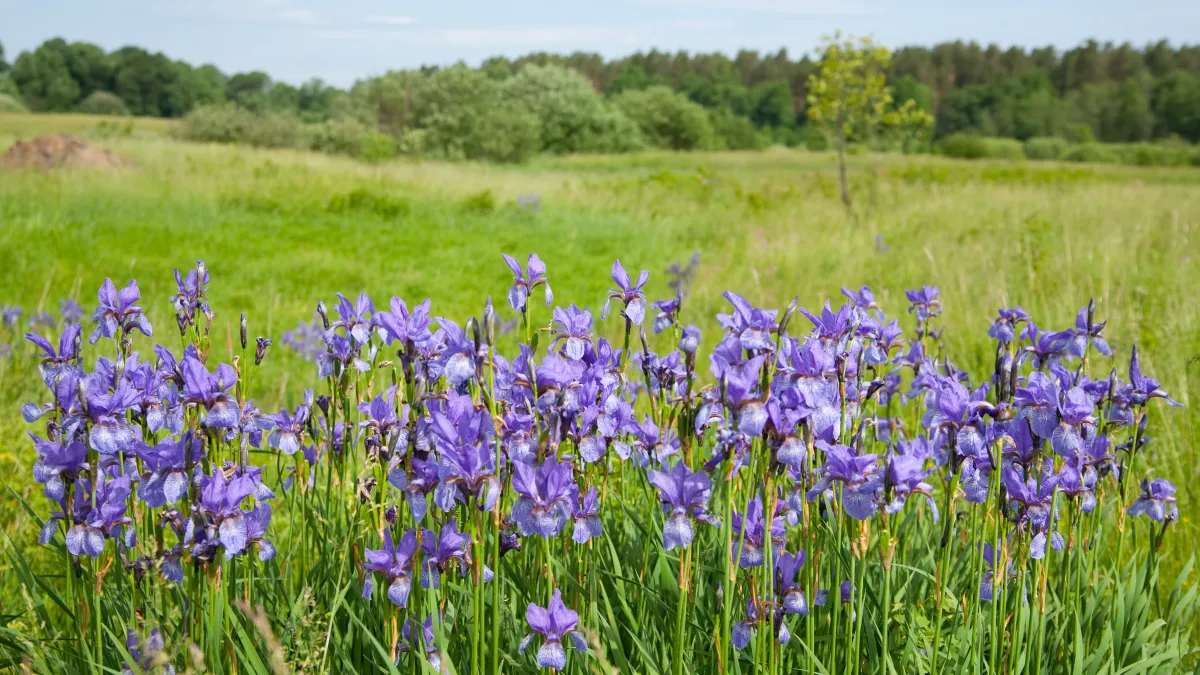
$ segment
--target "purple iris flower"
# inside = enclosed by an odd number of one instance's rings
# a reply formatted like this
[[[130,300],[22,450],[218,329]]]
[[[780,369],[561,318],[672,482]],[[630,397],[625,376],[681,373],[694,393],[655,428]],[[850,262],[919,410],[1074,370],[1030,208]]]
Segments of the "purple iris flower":
[[[195,316],[197,309],[206,315],[209,311],[207,299],[207,287],[210,282],[210,273],[203,261],[198,259],[195,269],[189,270],[186,276],[182,275],[177,267],[174,272],[178,293],[170,299],[183,325],[193,325],[195,321]]]
[[[647,414],[640,424],[631,419],[625,428],[633,434],[632,446],[639,466],[646,467],[652,464],[662,464],[670,457],[678,453],[680,445],[680,441],[673,429],[661,430]]]
[[[859,334],[869,338],[864,344],[863,358],[866,363],[872,365],[881,365],[889,363],[892,358],[892,353],[898,350],[903,346],[902,331],[898,321],[894,320],[881,326],[873,319],[869,318],[862,321],[859,328]]]
[[[455,518],[450,518],[438,534],[427,529],[423,531],[421,545],[424,556],[421,581],[423,588],[439,588],[441,574],[453,565],[458,567],[460,575],[466,575],[472,563],[471,548],[471,536],[460,531]],[[485,564],[483,570],[485,582],[491,580],[492,572]]]
[[[92,496],[85,481],[79,481],[75,492],[74,523],[66,534],[66,546],[71,555],[84,555],[95,558],[103,554],[105,538],[121,539],[127,548],[135,544],[132,519],[126,516],[129,497],[132,491],[130,477],[125,475],[113,478],[101,471],[95,495],[95,508],[91,508]],[[44,528],[43,533],[44,543],[48,543],[47,532]],[[47,528],[51,527],[50,522],[59,514],[52,514],[52,518],[47,523]]]
[[[678,314],[681,303],[681,296],[677,294],[676,298],[657,301],[653,302],[651,307],[659,311],[652,325],[652,329],[655,334],[659,334],[667,328],[677,323],[678,319]]]
[[[739,566],[746,568],[761,566],[765,559],[765,548],[769,543],[776,557],[781,552],[785,535],[786,519],[780,515],[782,505],[778,503],[768,525],[761,495],[757,495],[749,503],[745,514],[734,511],[732,518],[733,536],[731,555],[736,557],[740,548]]]
[[[830,302],[826,301],[821,311],[820,315],[816,315],[804,308],[797,310],[814,324],[814,333],[824,347],[831,353],[840,348],[843,339],[853,331],[855,318],[853,305],[842,305],[836,313],[832,311]]]
[[[23,313],[23,308],[9,305],[0,306],[0,322],[9,327],[14,327],[18,324]]]
[[[738,339],[742,347],[747,350],[774,350],[774,344],[771,340],[771,335],[779,330],[776,322],[777,310],[765,310],[753,307],[745,298],[731,291],[726,291],[723,295],[734,307],[733,314],[718,314],[717,319],[721,326]]]
[[[255,494],[257,487],[253,478],[247,474],[238,475],[227,481],[223,472],[215,469],[211,476],[201,476],[199,505],[206,513],[209,519],[209,525],[216,528],[217,538],[224,549],[227,560],[244,551],[249,543],[246,518],[247,513],[240,508],[243,501]]]
[[[599,515],[600,509],[598,494],[596,489],[593,485],[577,502],[572,515],[574,522],[572,538],[574,542],[582,544],[595,537],[600,537],[602,533],[602,523]]]
[[[988,332],[989,337],[995,339],[1001,344],[1007,345],[1013,341],[1016,335],[1016,331],[1021,324],[1029,321],[1031,317],[1019,306],[1011,308],[1000,308],[998,317],[993,322]]]
[[[1067,457],[1079,452],[1088,438],[1095,432],[1095,421],[1092,416],[1094,405],[1091,399],[1081,387],[1074,387],[1068,391],[1059,404],[1059,421],[1050,438],[1053,449],[1062,456]]]
[[[1156,398],[1162,398],[1171,406],[1179,407],[1182,405],[1171,398],[1167,392],[1161,388],[1158,381],[1150,377],[1144,376],[1141,371],[1137,346],[1133,346],[1129,370],[1130,385],[1124,389],[1123,393],[1132,405],[1137,406],[1145,405],[1149,400]]]
[[[706,512],[712,489],[712,481],[703,471],[691,472],[681,460],[668,472],[651,470],[647,472],[647,479],[658,491],[663,511],[667,516],[663,532],[663,546],[667,552],[676,547],[689,548],[693,538],[693,519],[716,526],[720,522]]]
[[[437,319],[440,328],[439,333],[444,340],[444,344],[435,364],[431,364],[436,372],[446,376],[447,383],[457,389],[476,376],[476,350],[474,342],[455,322],[442,318]]]
[[[268,438],[268,445],[279,450],[288,455],[292,455],[300,449],[301,441],[305,426],[311,415],[312,391],[305,391],[305,402],[297,407],[295,413],[290,413],[286,408],[282,408],[278,414],[268,417],[274,427]]]
[[[80,322],[85,315],[85,310],[81,305],[72,299],[65,298],[60,301],[60,314],[62,319],[65,324],[76,323]]]
[[[745,619],[737,623],[732,629],[732,642],[734,647],[739,650],[745,649],[751,642],[759,624],[766,620],[776,624],[776,636],[780,644],[785,644],[790,640],[791,634],[782,620],[783,612],[777,612],[773,606],[768,606],[765,616],[760,616],[755,600],[752,598],[748,601]]]
[[[152,446],[142,443],[136,445],[134,452],[141,461],[147,472],[142,478],[138,493],[139,498],[151,508],[158,508],[168,504],[174,504],[187,495],[189,478],[187,473],[189,445],[191,454],[190,459],[194,467],[204,456],[203,442],[188,432],[178,441],[168,438]]]
[[[317,357],[318,371],[318,377],[322,379],[332,376],[340,377],[347,366],[352,364],[357,371],[368,372],[371,368],[370,364],[359,356],[350,339],[340,335],[333,335],[327,338],[328,350]]]
[[[923,480],[935,471],[934,469],[924,470],[925,459],[903,454],[891,454],[886,458],[885,483],[886,488],[891,490],[891,498],[885,508],[888,513],[895,514],[902,510],[908,498],[915,494],[923,495],[933,515],[934,523],[938,520],[938,510],[932,494],[933,486]]]
[[[972,392],[954,379],[944,376],[937,376],[936,381],[937,390],[930,393],[934,404],[926,414],[923,421],[927,429],[945,429],[955,437],[957,449],[960,455],[979,455],[985,452],[984,424],[983,415],[994,414],[995,408],[985,399],[989,388],[986,384]]]
[[[574,360],[583,359],[586,351],[591,342],[592,317],[587,310],[583,310],[572,304],[568,309],[555,308],[553,312],[555,327],[554,339],[549,347],[552,351],[561,340],[565,342],[563,350],[567,357]]]
[[[1059,426],[1058,412],[1059,406],[1059,388],[1055,381],[1042,372],[1033,372],[1026,378],[1024,386],[1016,389],[1013,402],[1018,409],[1017,419],[1028,420],[1030,428],[1038,437],[1049,439],[1054,435]]]
[[[696,325],[687,325],[683,330],[677,347],[679,351],[693,357],[698,349],[701,338],[701,331]]]
[[[1010,466],[1003,469],[1002,478],[1008,497],[1009,510],[1014,512],[1014,521],[1021,525],[1028,526],[1030,531],[1034,536],[1030,543],[1030,556],[1035,559],[1044,558],[1047,541],[1047,533],[1053,527],[1054,511],[1054,496],[1061,478],[1056,475],[1045,476],[1041,481],[1031,478],[1024,481],[1014,467]],[[1051,532],[1049,541],[1055,550],[1062,550],[1065,544],[1061,535],[1056,532]]]
[[[761,437],[768,418],[764,395],[758,393],[761,369],[766,360],[766,355],[761,354],[746,361],[730,365],[725,371],[724,375],[726,387],[726,402],[737,417],[738,430],[751,438]]]
[[[435,640],[435,633],[433,625],[433,616],[427,617],[422,626],[427,661],[436,673],[441,673],[441,659]],[[397,651],[402,653],[414,651],[419,645],[411,634],[411,620],[406,618],[402,626],[401,637],[397,645]]]
[[[94,344],[101,338],[110,338],[123,337],[136,329],[148,337],[153,335],[152,327],[141,308],[136,304],[141,297],[136,281],[131,280],[128,286],[118,292],[111,279],[106,278],[98,294],[99,306],[95,315],[97,325],[88,342]]]
[[[340,292],[336,294],[338,299],[337,311],[340,319],[332,322],[325,336],[327,340],[333,337],[335,331],[339,328],[343,329],[346,335],[352,338],[355,345],[366,345],[370,339],[371,332],[376,322],[374,318],[375,310],[373,302],[365,292],[360,294],[354,304]]]
[[[427,299],[412,309],[411,314],[403,299],[394,296],[390,302],[390,311],[375,313],[374,317],[378,326],[382,329],[385,342],[390,345],[397,342],[405,346],[424,342],[433,336],[428,327],[432,324],[431,312],[431,300]]]
[[[480,510],[490,511],[499,497],[500,484],[493,450],[489,441],[495,430],[487,410],[475,410],[469,396],[453,398],[445,411],[434,411],[432,415],[432,428],[440,459],[438,470],[439,483],[434,493],[434,503],[445,512],[452,510],[456,502],[465,501],[468,495],[478,498]]]
[[[829,499],[833,499],[832,486],[835,481],[843,484],[842,504],[847,514],[858,520],[866,520],[876,513],[878,506],[877,493],[883,488],[879,475],[878,455],[872,454],[856,455],[852,449],[844,445],[830,443],[819,439],[816,444],[825,454],[826,461],[821,470],[821,478],[807,494],[810,502],[823,494]]]
[[[1065,348],[1067,340],[1061,333],[1040,331],[1034,322],[1030,321],[1022,332],[1021,337],[1029,340],[1031,344],[1023,348],[1024,356],[1032,357],[1034,368],[1041,369],[1047,367],[1053,362],[1060,359]]]
[[[359,424],[360,429],[380,440],[383,445],[390,447],[403,447],[407,445],[407,430],[408,404],[401,404],[399,416],[396,412],[395,403],[396,386],[392,385],[383,395],[378,395],[368,403],[364,401],[358,405],[358,410],[366,417]]]
[[[26,333],[24,337],[42,350],[42,358],[39,364],[39,371],[45,384],[52,389],[54,380],[62,373],[68,370],[79,371],[80,354],[79,350],[82,327],[78,324],[72,324],[65,327],[60,337],[57,352],[48,340],[34,333]]]
[[[1178,510],[1175,495],[1176,489],[1172,483],[1164,479],[1143,479],[1140,484],[1142,492],[1139,496],[1126,511],[1131,516],[1144,515],[1159,523],[1165,522],[1175,522],[1178,518]]]
[[[151,630],[145,642],[141,644],[134,629],[127,629],[126,648],[133,662],[121,670],[121,675],[134,675],[133,664],[136,664],[137,672],[142,673],[149,673],[156,672],[161,667],[162,675],[175,675],[174,667],[169,663],[169,656],[164,653],[164,642],[160,630],[156,628]]]
[[[97,372],[86,379],[87,418],[91,423],[89,434],[89,445],[101,454],[114,455],[127,448],[133,442],[133,432],[126,417],[126,411],[137,403],[139,396],[126,379],[120,378],[112,392],[107,391],[105,383],[108,379]],[[83,419],[81,416],[67,422],[67,428],[73,431]]]
[[[1085,355],[1089,341],[1101,355],[1112,356],[1112,350],[1101,333],[1108,322],[1093,323],[1089,327],[1089,315],[1094,312],[1094,303],[1090,303],[1087,307],[1080,309],[1077,315],[1074,327],[1061,332],[1060,336],[1065,340],[1065,352],[1080,359]]]
[[[184,403],[194,403],[203,407],[207,412],[203,425],[212,428],[238,428],[241,411],[237,401],[229,392],[237,382],[237,372],[227,364],[220,364],[215,373],[210,373],[198,357],[188,353],[184,358],[180,365],[184,381],[183,396]]]
[[[1058,488],[1070,498],[1079,500],[1080,510],[1084,513],[1091,513],[1097,504],[1097,500],[1094,491],[1096,474],[1094,470],[1089,472],[1088,468],[1081,469],[1068,460],[1062,467],[1058,475]]]
[[[426,496],[438,486],[438,467],[435,462],[416,456],[411,457],[412,472],[411,477],[406,471],[404,467],[399,464],[400,459],[398,455],[392,458],[396,465],[389,471],[388,481],[391,485],[403,492],[415,522],[421,523],[428,509]]]
[[[607,319],[611,302],[614,298],[624,304],[623,314],[634,326],[640,326],[645,318],[646,300],[643,288],[649,279],[649,272],[643,269],[636,283],[632,282],[629,275],[618,260],[613,263],[611,276],[618,288],[610,290],[601,316],[602,320]]]
[[[864,285],[857,291],[852,290],[845,287],[841,287],[841,293],[848,298],[856,309],[864,311],[874,309],[879,309],[872,291],[868,286]]]
[[[390,528],[384,528],[383,533],[383,544],[380,550],[365,549],[364,569],[367,575],[363,587],[363,597],[370,600],[374,589],[374,577],[372,573],[378,573],[384,576],[389,585],[387,595],[392,603],[401,608],[405,608],[412,585],[412,574],[415,561],[413,557],[418,548],[417,537],[412,529],[407,530],[402,536],[398,545],[394,544]]]
[[[550,668],[554,670],[562,670],[566,668],[567,654],[561,642],[568,634],[571,638],[575,651],[586,653],[588,649],[586,640],[582,634],[574,628],[578,625],[578,614],[564,605],[560,591],[556,589],[547,607],[543,608],[531,603],[527,606],[526,617],[529,626],[533,632],[525,636],[520,644],[518,654],[523,652],[536,635],[541,635],[544,641],[538,650],[537,661],[538,668]]]
[[[43,485],[44,496],[56,502],[61,502],[65,497],[66,483],[74,482],[87,466],[87,448],[80,442],[68,442],[61,440],[43,440],[30,433],[39,456],[33,467],[33,474],[36,482]]]
[[[259,505],[244,515],[246,530],[247,548],[258,547],[258,557],[261,562],[266,562],[274,558],[277,552],[273,544],[266,537],[272,513],[270,505],[265,503]]]
[[[994,598],[994,584],[995,568],[998,562],[995,548],[989,543],[983,543],[982,548],[982,556],[987,568],[984,572],[980,582],[979,595],[980,601],[991,602]],[[1018,573],[1013,567],[1013,562],[1010,558],[1005,561],[1006,576],[1010,580],[1015,579]]]
[[[941,304],[939,298],[940,291],[937,287],[924,285],[919,289],[905,291],[906,296],[910,303],[908,310],[911,314],[915,310],[918,321],[924,322],[941,314]]]
[[[521,266],[513,257],[506,254],[501,254],[504,260],[514,274],[514,281],[508,292],[508,299],[512,308],[523,313],[526,311],[528,298],[534,289],[541,285],[545,285],[545,297],[546,305],[550,306],[553,301],[553,292],[545,276],[546,266],[536,254],[530,254],[524,271]]]
[[[806,562],[806,552],[802,550],[795,554],[784,552],[779,555],[776,562],[775,586],[777,595],[781,598],[781,605],[785,614],[793,614],[808,615],[809,611],[803,587],[796,579],[796,575]]]
[[[571,465],[551,457],[538,466],[521,463],[515,464],[511,487],[520,496],[514,505],[511,518],[525,537],[535,534],[545,537],[557,536],[571,517],[578,495],[578,488],[573,480]]]

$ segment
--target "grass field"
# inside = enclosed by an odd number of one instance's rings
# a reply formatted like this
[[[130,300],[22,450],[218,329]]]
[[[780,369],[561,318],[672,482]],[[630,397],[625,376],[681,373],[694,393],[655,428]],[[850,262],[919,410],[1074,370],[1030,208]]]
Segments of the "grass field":
[[[94,140],[135,161],[138,168],[120,172],[6,173],[0,176],[0,303],[56,311],[59,299],[71,296],[90,308],[106,275],[121,285],[136,276],[147,312],[163,339],[173,341],[171,268],[186,269],[201,257],[212,271],[211,302],[217,310],[215,352],[223,358],[236,337],[239,311],[251,318],[251,332],[276,339],[258,402],[267,411],[295,401],[309,384],[288,379],[304,366],[278,340],[282,332],[312,318],[315,299],[368,292],[379,306],[394,294],[414,303],[431,296],[435,315],[459,320],[479,314],[481,298],[491,294],[505,319],[515,318],[502,299],[512,278],[499,255],[537,253],[546,261],[558,304],[576,303],[600,315],[614,257],[631,269],[650,269],[649,299],[668,298],[665,269],[700,253],[687,311],[712,345],[720,331],[713,316],[728,309],[721,292],[733,288],[761,307],[783,308],[793,296],[814,311],[827,299],[839,303],[839,287],[869,285],[892,316],[904,312],[904,290],[931,283],[942,291],[947,352],[971,373],[989,372],[994,348],[985,333],[998,308],[1021,304],[1043,329],[1061,330],[1093,296],[1124,374],[1131,344],[1142,350],[1142,363],[1185,408],[1151,407],[1151,465],[1179,487],[1180,522],[1167,541],[1165,570],[1178,570],[1200,543],[1197,441],[1200,437],[1200,409],[1190,392],[1200,376],[1200,170],[951,161],[926,157],[851,157],[858,218],[849,218],[838,201],[832,156],[779,149],[758,153],[687,154],[546,158],[518,167],[407,161],[371,166],[325,155],[177,143],[163,137],[161,124],[138,120],[131,136]],[[34,456],[17,410],[38,391],[37,375],[0,360],[0,478],[31,502],[41,497],[28,478]],[[52,130],[92,134],[99,120],[74,116],[33,117],[0,115],[0,152],[13,140]],[[0,508],[6,531],[19,546],[31,549],[37,532],[7,497]],[[5,606],[17,606],[16,581],[0,561]],[[541,208],[524,209],[515,198],[537,194]],[[600,328],[617,341],[617,320]],[[1107,373],[1109,360],[1097,359],[1092,370]],[[17,342],[14,334],[0,334],[0,342]]]

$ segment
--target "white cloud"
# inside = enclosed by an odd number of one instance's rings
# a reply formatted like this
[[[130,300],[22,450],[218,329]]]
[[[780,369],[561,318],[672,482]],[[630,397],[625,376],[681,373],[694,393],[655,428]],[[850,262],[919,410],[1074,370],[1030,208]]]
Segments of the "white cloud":
[[[414,23],[414,18],[410,16],[388,15],[371,15],[366,18],[367,23],[379,25],[409,25]]]
[[[277,16],[282,20],[301,24],[312,25],[321,23],[320,17],[316,12],[306,9],[297,9],[295,10],[286,10],[278,12]]]
[[[719,22],[710,20],[694,19],[681,19],[676,22],[676,26],[682,29],[689,30],[710,30],[719,27]]]

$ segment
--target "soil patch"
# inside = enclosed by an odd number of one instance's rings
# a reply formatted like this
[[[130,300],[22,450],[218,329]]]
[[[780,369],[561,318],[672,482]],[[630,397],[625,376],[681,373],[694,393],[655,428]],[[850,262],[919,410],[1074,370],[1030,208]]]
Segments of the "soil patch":
[[[119,156],[108,150],[93,146],[80,137],[66,134],[58,134],[38,137],[27,141],[17,141],[0,160],[0,168],[11,169],[24,169],[31,168],[47,171],[63,167],[113,170],[133,166],[133,162]]]

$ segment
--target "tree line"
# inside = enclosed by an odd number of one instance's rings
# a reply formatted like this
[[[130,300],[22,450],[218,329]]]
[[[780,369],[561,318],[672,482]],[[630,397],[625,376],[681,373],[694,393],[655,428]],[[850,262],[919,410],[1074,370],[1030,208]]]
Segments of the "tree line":
[[[403,144],[466,133],[447,154],[479,152],[470,143],[489,143],[496,126],[510,133],[531,135],[534,125],[550,136],[533,143],[557,151],[634,143],[608,138],[635,121],[644,143],[666,147],[754,147],[773,142],[789,145],[823,143],[806,114],[810,76],[819,69],[820,56],[794,58],[784,49],[771,53],[744,50],[735,54],[650,51],[613,60],[582,51],[567,55],[536,53],[514,59],[495,56],[474,69],[462,65],[395,71],[340,89],[315,78],[296,87],[257,71],[228,75],[212,65],[196,66],[131,45],[108,53],[96,45],[54,38],[6,62],[0,45],[0,107],[178,117],[207,106],[224,105],[260,115],[287,115],[308,123],[352,119],[386,133]],[[910,101],[933,117],[929,140],[962,133],[1016,139],[1056,137],[1072,141],[1134,142],[1170,138],[1200,142],[1200,46],[1174,46],[1164,41],[1141,46],[1088,41],[1072,49],[1003,47],[958,41],[927,47],[904,47],[894,51],[885,76],[897,102]],[[508,115],[472,132],[469,112],[487,118],[501,117],[505,105],[529,107],[544,93],[539,85],[581,95],[580,82],[585,82],[598,100],[538,104],[563,106],[561,128],[548,128],[544,119]],[[589,118],[573,121],[567,119],[580,105]],[[570,125],[594,127],[577,138]],[[520,78],[532,65],[542,68],[532,77]]]

